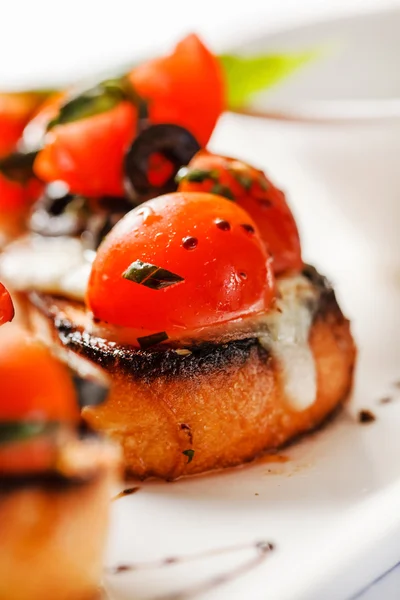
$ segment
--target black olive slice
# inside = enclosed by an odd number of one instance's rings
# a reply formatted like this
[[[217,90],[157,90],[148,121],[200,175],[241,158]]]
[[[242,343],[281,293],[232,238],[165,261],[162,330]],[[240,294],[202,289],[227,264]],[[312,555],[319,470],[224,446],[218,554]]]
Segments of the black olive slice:
[[[35,204],[30,218],[29,225],[31,230],[44,236],[71,236],[80,235],[85,229],[87,223],[88,211],[86,200],[81,196],[75,196],[69,193],[68,186],[62,182],[53,182],[47,186],[43,195]]]
[[[136,137],[126,155],[125,160],[126,187],[129,197],[138,204],[152,197],[173,191],[178,188],[174,178],[181,167],[188,164],[192,158],[200,149],[200,145],[192,134],[184,128],[174,124],[155,124],[145,129]],[[162,155],[172,166],[172,173],[166,181],[156,185],[149,180],[150,159],[156,155]]]

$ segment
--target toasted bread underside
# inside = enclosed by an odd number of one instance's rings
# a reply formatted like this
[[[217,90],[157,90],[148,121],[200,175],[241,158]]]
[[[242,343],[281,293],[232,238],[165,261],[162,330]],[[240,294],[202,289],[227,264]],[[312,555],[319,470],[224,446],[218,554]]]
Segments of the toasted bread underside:
[[[98,589],[103,569],[103,553],[107,532],[110,493],[116,481],[116,466],[111,466],[85,481],[65,481],[37,476],[29,481],[9,482],[3,478],[1,482],[0,505],[0,598],[10,600],[94,600],[98,598]]]
[[[302,411],[294,410],[285,397],[280,372],[275,359],[253,338],[220,344],[205,343],[192,348],[190,355],[181,355],[172,350],[140,350],[108,343],[87,333],[82,325],[89,316],[84,314],[85,306],[50,296],[32,296],[32,323],[53,343],[61,344],[103,367],[111,377],[112,385],[110,396],[102,406],[84,408],[84,417],[90,425],[118,440],[123,447],[126,469],[129,474],[141,477],[156,476],[169,479],[235,465],[251,460],[263,451],[275,449],[299,435],[316,428],[347,398],[351,387],[356,352],[348,321],[341,312],[332,289],[313,269],[307,275],[320,290],[320,300],[310,332],[309,342],[315,360],[317,376],[317,397],[312,406]]]

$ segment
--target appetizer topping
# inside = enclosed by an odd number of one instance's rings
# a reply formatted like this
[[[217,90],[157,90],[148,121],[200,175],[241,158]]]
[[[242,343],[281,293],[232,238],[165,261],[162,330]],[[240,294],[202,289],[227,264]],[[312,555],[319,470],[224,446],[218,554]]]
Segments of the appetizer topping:
[[[2,174],[0,169],[0,216],[8,214],[19,214],[25,211],[37,200],[41,193],[43,187],[40,182],[33,178],[26,183],[22,183],[18,181],[13,180]]]
[[[47,130],[51,130],[57,125],[65,124],[90,117],[110,110],[127,98],[127,92],[124,88],[122,80],[108,80],[100,83],[96,86],[72,98],[66,100],[60,107],[57,115],[48,122],[47,126]]]
[[[160,332],[148,336],[138,337],[137,340],[139,344],[141,349],[144,350],[168,340],[168,336],[166,332]]]
[[[198,239],[194,237],[190,236],[186,236],[188,237],[183,238],[182,243],[183,247],[188,250],[193,250],[197,247],[198,243]]]
[[[34,152],[30,153],[15,152],[5,157],[0,159],[0,172],[6,177],[11,180],[20,182],[21,183],[26,183],[33,175],[33,164],[37,153]]]
[[[26,124],[40,103],[44,98],[44,94],[33,92],[23,92],[21,93],[0,93],[0,156],[4,156],[14,151],[14,150]]]
[[[300,242],[297,227],[293,216],[286,202],[284,194],[267,179],[264,173],[238,160],[212,154],[205,150],[201,150],[192,160],[187,167],[179,171],[177,179],[179,184],[178,191],[201,191],[223,195],[234,200],[248,212],[257,225],[262,238],[273,259],[273,268],[275,273],[280,273],[286,271],[300,271],[302,266]],[[250,233],[252,225],[244,221],[242,226]]]
[[[61,422],[78,423],[79,413],[76,401],[76,393],[67,367],[53,357],[48,348],[38,341],[31,339],[21,328],[13,326],[2,331],[0,347],[0,421],[13,422],[17,421],[38,422]]]
[[[0,424],[0,445],[11,443],[24,441],[35,437],[49,434],[53,434],[58,425],[54,422],[34,421],[2,421]]]
[[[198,151],[200,147],[197,141],[189,131],[180,126],[171,124],[160,124],[151,126],[141,132],[133,142],[125,158],[125,170],[127,178],[128,193],[137,203],[163,193],[174,191],[176,187],[175,178],[176,174],[183,164],[187,164]]]
[[[315,308],[318,303],[318,293],[310,281],[302,275],[278,278],[277,287],[277,296],[274,308],[264,319],[268,330],[263,334],[259,335],[259,341],[272,355],[278,363],[286,397],[291,407],[295,410],[305,410],[316,401],[317,383],[315,361],[309,343],[309,333],[313,321]]]
[[[166,332],[170,339],[179,336],[184,331],[213,325],[268,310],[274,298],[274,284],[269,258],[261,241],[256,227],[243,209],[221,197],[200,193],[175,193],[154,199],[127,214],[114,228],[100,246],[92,268],[86,301],[95,318],[119,326],[136,329],[147,335],[156,332]],[[181,240],[192,238],[196,235],[196,252],[188,252]],[[256,233],[250,237],[241,225],[249,221]],[[120,276],[124,273],[130,273],[129,279]],[[130,279],[141,285],[133,285]]]
[[[188,460],[187,461],[188,464],[191,463],[194,457],[195,451],[194,449],[189,449],[182,452],[183,455],[187,456]]]
[[[56,122],[46,137],[44,147],[38,154],[34,163],[34,170],[37,176],[43,180],[48,182],[59,180],[66,182],[73,193],[93,197],[105,195],[123,196],[123,158],[135,134],[137,119],[137,109],[129,100],[122,100],[107,110],[70,122],[65,117],[58,125]]]
[[[218,228],[219,229],[223,231],[230,231],[231,227],[229,222],[221,219],[217,219],[216,218],[215,223]]]
[[[122,275],[124,278],[154,290],[160,290],[183,281],[185,279],[167,270],[151,264],[136,260],[126,270]]]
[[[86,290],[91,267],[91,263],[94,257],[94,252],[84,249],[81,242],[77,239],[66,237],[56,237],[28,236],[9,245],[0,256],[0,277],[7,281],[13,289],[20,291],[33,290],[50,293],[64,295],[70,298],[83,299]]]
[[[7,322],[11,322],[15,315],[13,303],[10,295],[6,288],[0,282],[0,326]]]
[[[202,146],[206,145],[212,133],[218,118],[226,107],[224,75],[219,60],[203,44],[196,35],[191,34],[179,42],[171,55],[155,59],[147,62],[134,68],[128,76],[130,82],[134,90],[144,99],[148,102],[149,119],[152,124],[172,123],[188,129],[195,137]]]

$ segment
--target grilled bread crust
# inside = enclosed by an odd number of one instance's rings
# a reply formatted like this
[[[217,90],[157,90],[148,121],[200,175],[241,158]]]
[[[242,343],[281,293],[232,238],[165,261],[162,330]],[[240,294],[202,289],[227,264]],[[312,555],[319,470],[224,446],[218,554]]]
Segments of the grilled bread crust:
[[[169,479],[235,465],[251,460],[264,451],[276,449],[296,437],[318,427],[348,396],[351,389],[356,352],[348,321],[343,315],[337,303],[333,289],[313,268],[307,267],[303,274],[319,289],[320,299],[310,332],[309,342],[315,360],[317,377],[317,397],[312,406],[302,411],[294,410],[286,398],[280,372],[274,357],[253,338],[218,344],[202,343],[191,348],[191,354],[183,355],[172,349],[159,349],[140,350],[108,342],[87,333],[81,323],[90,318],[83,305],[54,297],[34,294],[32,298],[32,325],[52,343],[60,344],[104,368],[112,379],[111,395],[103,405],[86,407],[83,414],[90,426],[109,435],[122,445],[127,473],[142,478],[153,476]]]
[[[112,451],[107,459],[97,458],[95,447],[89,463],[94,472],[90,477],[81,480],[61,477],[56,474],[39,474],[15,477],[0,475],[0,598],[10,600],[99,600],[99,587],[103,570],[103,553],[107,534],[110,494],[118,479],[119,463],[119,453]]]

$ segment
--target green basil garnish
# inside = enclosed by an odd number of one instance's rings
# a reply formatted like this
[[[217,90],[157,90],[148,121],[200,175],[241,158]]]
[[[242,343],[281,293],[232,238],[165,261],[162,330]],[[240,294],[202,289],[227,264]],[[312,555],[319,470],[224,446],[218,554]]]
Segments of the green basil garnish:
[[[168,336],[166,332],[159,332],[154,334],[137,338],[137,340],[139,344],[141,349],[144,350],[160,343],[167,340]]]
[[[239,171],[234,169],[230,169],[230,172],[235,180],[247,191],[250,191],[253,181],[253,179],[248,175]]]
[[[225,197],[230,200],[233,201],[235,200],[232,190],[228,187],[219,183],[215,183],[211,189],[210,192],[211,193],[219,195]]]
[[[189,449],[182,452],[183,455],[187,456],[188,459],[187,464],[189,464],[193,460],[195,452],[193,449]]]
[[[167,270],[152,264],[136,260],[125,271],[122,275],[124,278],[154,290],[160,290],[170,286],[184,281],[184,278]]]
[[[201,183],[209,179],[217,181],[219,177],[218,171],[214,170],[193,169],[186,167],[182,167],[178,172],[176,176],[175,180],[178,184],[183,181],[186,181],[196,183]]]
[[[127,79],[123,78],[119,79],[111,79],[100,83],[94,87],[84,91],[64,103],[61,107],[57,116],[49,122],[47,129],[49,130],[57,125],[69,123],[109,111],[116,106],[123,100],[127,100],[138,106],[141,114],[147,115],[147,105],[138,96],[130,85]]]
[[[0,159],[0,172],[7,178],[13,181],[24,183],[33,176],[33,164],[38,152],[21,153],[17,152]]]
[[[31,438],[52,433],[55,431],[59,424],[55,422],[15,421],[10,421],[8,422],[0,422],[0,445],[15,442],[24,441]]]

